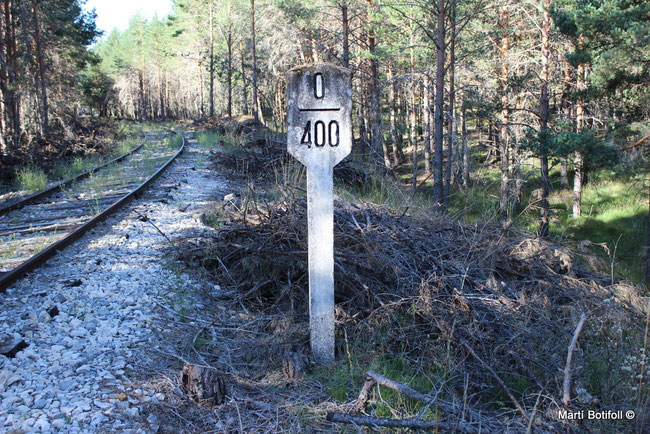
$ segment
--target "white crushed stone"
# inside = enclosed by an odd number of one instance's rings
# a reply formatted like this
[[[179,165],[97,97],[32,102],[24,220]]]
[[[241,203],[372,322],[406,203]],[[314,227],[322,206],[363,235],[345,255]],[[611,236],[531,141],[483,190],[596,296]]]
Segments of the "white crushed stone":
[[[224,197],[225,182],[207,169],[207,151],[195,148],[191,146],[145,194],[53,258],[45,265],[8,289],[6,294],[0,294],[0,332],[24,339],[30,345],[11,359],[0,355],[0,432],[23,430],[27,432],[87,432],[110,431],[153,432],[159,429],[157,416],[140,411],[140,404],[164,400],[165,396],[152,390],[137,389],[134,399],[123,396],[138,368],[149,361],[141,360],[145,349],[166,347],[154,331],[156,302],[163,302],[177,284],[189,289],[202,285],[185,274],[179,276],[166,265],[163,250],[170,246],[150,223],[141,221],[133,209],[143,212],[169,237],[187,236],[189,232],[202,231],[198,210]],[[45,310],[57,305],[60,313],[52,318]]]

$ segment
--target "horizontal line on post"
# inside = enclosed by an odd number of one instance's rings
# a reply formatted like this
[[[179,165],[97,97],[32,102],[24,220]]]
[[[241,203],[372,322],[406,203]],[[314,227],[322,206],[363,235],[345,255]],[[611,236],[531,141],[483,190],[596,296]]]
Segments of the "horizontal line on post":
[[[299,111],[304,112],[310,112],[329,111],[340,111],[340,108],[308,108],[304,109],[299,109]]]

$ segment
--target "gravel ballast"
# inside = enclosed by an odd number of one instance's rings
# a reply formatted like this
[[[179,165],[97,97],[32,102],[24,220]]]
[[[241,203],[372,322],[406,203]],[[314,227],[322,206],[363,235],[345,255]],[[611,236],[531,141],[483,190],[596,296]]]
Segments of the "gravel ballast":
[[[148,410],[152,404],[164,402],[165,395],[153,387],[146,389],[147,376],[155,376],[157,364],[156,354],[174,351],[164,339],[164,303],[180,284],[186,289],[198,288],[202,283],[170,267],[169,242],[158,231],[156,227],[171,239],[201,230],[200,210],[224,196],[225,182],[207,169],[206,149],[198,149],[191,140],[188,149],[144,195],[90,232],[74,245],[59,253],[44,266],[16,283],[0,296],[0,340],[15,342],[23,341],[29,345],[17,352],[14,357],[0,356],[0,432],[77,432],[116,431],[155,432],[159,430],[159,418]]]

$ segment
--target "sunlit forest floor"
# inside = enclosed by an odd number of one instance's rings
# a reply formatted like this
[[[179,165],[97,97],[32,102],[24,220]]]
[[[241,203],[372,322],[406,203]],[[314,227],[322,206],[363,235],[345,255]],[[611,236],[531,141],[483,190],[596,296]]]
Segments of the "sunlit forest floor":
[[[643,250],[648,213],[648,184],[650,177],[650,170],[641,164],[621,163],[614,168],[593,171],[583,189],[582,206],[582,217],[572,218],[573,190],[561,188],[559,162],[550,168],[551,239],[558,242],[574,244],[582,250],[586,249],[602,260],[597,271],[612,274],[617,278],[632,279],[640,282],[644,280]],[[475,160],[483,160],[483,153],[475,153],[474,158],[474,168],[468,188],[452,186],[447,209],[451,217],[470,224],[496,221],[499,201],[499,182],[500,173],[496,164],[477,164]],[[521,204],[511,216],[515,226],[537,233],[539,226],[538,190],[540,185],[538,161],[532,159],[522,165],[522,176],[526,181],[522,190]],[[418,188],[414,198],[419,205],[424,206],[431,202],[433,188],[431,178],[420,173],[418,177]],[[398,169],[399,178],[407,190],[411,187],[411,164],[405,164]],[[379,192],[364,188],[361,195],[372,200],[387,200]],[[569,185],[573,183],[573,171],[568,171]]]

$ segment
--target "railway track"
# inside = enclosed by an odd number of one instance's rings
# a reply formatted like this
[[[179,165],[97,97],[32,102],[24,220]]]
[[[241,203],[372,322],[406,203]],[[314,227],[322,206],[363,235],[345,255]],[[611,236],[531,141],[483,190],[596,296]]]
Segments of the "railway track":
[[[129,151],[111,160],[86,171],[79,174],[69,179],[58,182],[44,189],[34,193],[6,200],[0,201],[0,216],[7,214],[10,210],[18,209],[41,198],[62,190],[73,183],[77,182],[90,176],[103,168],[115,163],[121,161],[140,150],[145,145],[144,139],[140,144]],[[146,139],[146,134],[142,134],[144,135]]]
[[[138,195],[170,165],[185,149],[185,136],[181,133],[172,131],[168,133],[146,134],[142,143],[130,152],[87,172],[0,208],[0,292],[4,292],[7,287],[25,274],[41,265],[60,250],[74,242],[90,229]],[[180,136],[180,147],[171,139],[175,135]]]

